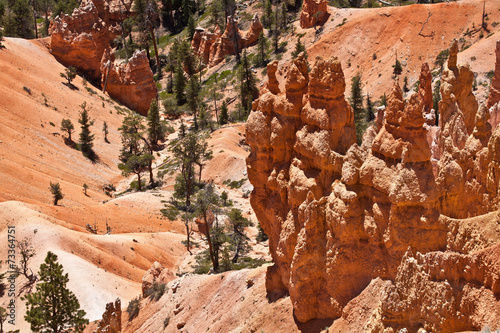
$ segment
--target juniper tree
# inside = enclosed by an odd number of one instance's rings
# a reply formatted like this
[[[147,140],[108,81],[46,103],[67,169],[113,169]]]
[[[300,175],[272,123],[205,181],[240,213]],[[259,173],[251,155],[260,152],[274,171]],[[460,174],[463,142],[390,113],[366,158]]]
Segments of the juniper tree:
[[[60,126],[61,131],[66,132],[68,135],[68,139],[67,137],[68,142],[72,142],[71,135],[74,131],[74,126],[70,119],[62,119],[61,124],[61,128]]]
[[[50,182],[50,186],[49,189],[53,197],[53,204],[56,205],[59,203],[57,202],[61,200],[64,198],[64,194],[63,194],[59,183],[54,183]]]
[[[94,120],[91,120],[88,113],[87,103],[83,102],[80,106],[82,110],[81,109],[80,116],[78,121],[81,126],[81,131],[79,137],[79,142],[80,148],[82,152],[85,157],[93,158],[94,153],[92,147],[93,149],[93,141],[95,136],[91,133],[90,128],[94,124]]]
[[[72,82],[76,77],[77,74],[76,71],[75,67],[71,66],[67,68],[66,68],[64,72],[65,73],[60,73],[60,76],[68,81],[68,83],[67,83],[69,87],[72,87]]]
[[[74,293],[67,288],[67,283],[69,282],[68,273],[64,274],[62,265],[57,262],[58,256],[49,251],[43,264],[41,264],[39,273],[40,281],[37,285],[34,293],[25,296],[27,310],[24,318],[30,325],[31,330],[35,332],[59,333],[68,332],[82,332],[89,322],[85,317],[85,311],[80,309],[80,305]]]

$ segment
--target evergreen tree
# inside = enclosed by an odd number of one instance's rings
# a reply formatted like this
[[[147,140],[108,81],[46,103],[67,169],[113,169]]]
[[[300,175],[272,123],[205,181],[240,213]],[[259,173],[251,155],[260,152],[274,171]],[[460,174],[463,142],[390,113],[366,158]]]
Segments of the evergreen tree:
[[[265,65],[267,61],[266,56],[267,45],[268,43],[266,38],[265,37],[263,32],[261,32],[259,36],[258,43],[258,51],[255,63],[258,66],[263,66]]]
[[[369,94],[367,94],[366,101],[367,108],[366,109],[367,116],[366,121],[369,122],[370,122],[375,119],[375,113],[374,106],[372,102]]]
[[[245,111],[245,115],[249,113],[252,107],[252,102],[254,98],[258,97],[258,90],[256,86],[256,80],[250,67],[246,52],[246,49],[243,54],[239,68],[238,76],[239,80],[239,85],[240,101],[244,111]]]
[[[166,128],[165,124],[161,121],[160,116],[159,108],[156,99],[153,99],[150,106],[148,113],[147,120],[147,127],[149,143],[153,149],[158,149],[158,142],[165,140]]]
[[[197,119],[199,108],[200,101],[199,100],[199,95],[200,89],[197,78],[194,76],[192,76],[189,81],[188,84],[186,91],[186,98],[190,109],[194,117],[194,123],[195,131],[198,131],[198,123]]]
[[[293,58],[296,58],[301,52],[305,52],[305,45],[301,43],[301,37],[299,37],[295,45],[295,49],[291,54]],[[306,54],[306,59],[307,57],[307,52]]]
[[[147,170],[149,171],[150,179],[150,183],[153,184],[154,182],[152,167],[152,162],[154,158],[152,151],[152,146],[144,136],[145,127],[140,116],[135,114],[133,114],[124,118],[122,125],[119,129],[121,133],[122,148],[120,154],[120,159],[122,162],[118,166],[124,176],[127,176],[133,174],[137,175],[137,187],[140,192],[142,189],[142,184],[141,173]]]
[[[220,125],[224,125],[228,123],[228,109],[225,101],[223,101],[221,108],[219,120]]]
[[[72,84],[72,82],[76,77],[77,74],[76,71],[75,67],[71,66],[68,68],[66,68],[64,73],[60,73],[60,76],[68,81],[68,86],[70,87],[74,86]]]
[[[50,186],[49,188],[51,193],[53,197],[53,201],[54,205],[57,205],[59,200],[61,200],[64,198],[64,194],[63,194],[59,183],[54,183],[50,182]]]
[[[62,119],[61,124],[60,130],[67,133],[68,135],[67,141],[71,143],[72,142],[71,135],[72,134],[74,130],[74,126],[70,119]]]
[[[244,229],[247,227],[251,226],[251,222],[247,219],[243,217],[240,209],[232,208],[228,214],[228,218],[230,230],[230,243],[234,251],[234,255],[232,261],[234,263],[236,263],[240,255],[248,253],[251,248],[249,244],[249,237],[245,234]]]
[[[147,45],[152,40],[155,51],[155,54],[157,66],[157,71],[160,77],[161,75],[161,67],[156,39],[154,31],[159,25],[159,16],[158,12],[157,3],[155,0],[134,0],[134,11],[136,14],[135,18],[136,22],[136,26],[138,30],[145,35],[150,35],[146,38],[148,39]]]
[[[187,29],[188,35],[188,39],[191,41],[193,38],[195,31],[195,24],[194,15],[190,15],[188,19]]]
[[[433,92],[433,109],[435,110],[436,120],[436,124],[439,124],[439,102],[441,101],[441,97],[440,90],[441,84],[440,80],[437,80]]]
[[[80,1],[78,0],[55,0],[55,4],[53,6],[52,18],[54,18],[62,14],[71,14],[75,8],[79,7]]]
[[[394,65],[393,66],[393,74],[396,76],[398,76],[402,74],[403,69],[400,61],[399,61],[396,56],[396,61]]]
[[[408,83],[408,78],[406,75],[403,80],[404,83],[403,88],[403,92],[405,93],[409,92]]]
[[[214,272],[219,272],[219,254],[220,246],[222,245],[218,238],[213,242],[211,238],[211,229],[210,224],[208,220],[208,215],[210,211],[214,213],[219,205],[219,197],[216,192],[214,185],[210,183],[206,185],[205,189],[200,190],[196,196],[194,203],[195,211],[196,215],[201,216],[205,224],[204,232],[206,237],[209,248],[209,255],[212,262]]]
[[[351,89],[350,104],[352,108],[354,113],[356,132],[356,136],[358,145],[361,145],[362,139],[363,134],[367,126],[366,121],[365,111],[363,107],[363,102],[362,89],[361,76],[359,73],[353,77],[351,81]]]
[[[186,79],[184,75],[184,71],[181,65],[182,64],[177,64],[175,70],[173,86],[173,88],[176,100],[178,105],[182,105],[185,101],[185,95],[184,95],[186,83]]]
[[[4,17],[4,33],[6,36],[24,38],[29,39],[34,38],[32,13],[33,13],[28,0],[17,0],[7,2],[9,10],[6,10],[6,14]]]
[[[94,157],[93,146],[94,134],[91,133],[90,128],[93,124],[95,120],[91,120],[89,116],[86,102],[83,102],[80,106],[82,110],[80,113],[80,117],[78,121],[81,125],[81,130],[79,138],[79,142],[80,148],[84,156],[88,157],[92,159]]]
[[[64,274],[62,265],[57,262],[57,256],[51,252],[48,252],[44,262],[41,264],[39,273],[41,282],[37,284],[35,292],[25,296],[27,310],[25,319],[31,326],[31,330],[35,332],[59,333],[66,332],[82,332],[89,321],[84,318],[86,312],[80,309],[80,305],[75,295],[66,287],[69,280],[68,273]]]

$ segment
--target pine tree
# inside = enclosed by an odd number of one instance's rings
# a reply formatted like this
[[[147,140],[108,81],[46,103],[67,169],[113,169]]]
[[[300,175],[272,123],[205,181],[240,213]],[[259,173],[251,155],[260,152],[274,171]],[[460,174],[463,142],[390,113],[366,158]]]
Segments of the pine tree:
[[[75,67],[71,66],[70,67],[65,69],[64,73],[60,73],[60,76],[68,81],[67,84],[70,88],[73,87],[72,82],[76,77],[77,74],[76,71]]]
[[[433,109],[435,110],[436,120],[436,124],[439,124],[439,103],[441,100],[441,96],[440,91],[441,83],[439,79],[435,84],[435,85],[433,93]]]
[[[188,84],[186,91],[186,97],[189,107],[194,117],[194,123],[195,131],[198,131],[198,120],[197,122],[200,101],[199,100],[199,95],[200,89],[197,78],[194,76],[192,76],[189,81]]]
[[[245,254],[250,250],[249,241],[249,237],[245,234],[244,229],[247,227],[251,226],[251,222],[247,219],[242,216],[242,212],[240,209],[232,208],[228,214],[229,226],[231,230],[230,237],[230,242],[234,251],[234,255],[232,261],[234,263],[236,263],[240,255]]]
[[[63,194],[59,183],[54,183],[50,182],[50,186],[49,188],[51,193],[53,197],[53,201],[54,205],[57,205],[59,200],[61,200],[64,198],[64,194]]]
[[[64,274],[62,265],[57,262],[57,256],[51,252],[48,252],[44,262],[41,264],[39,274],[41,282],[37,284],[35,292],[25,296],[27,310],[25,319],[31,326],[31,330],[35,332],[48,332],[52,333],[73,332],[82,332],[89,321],[84,318],[86,312],[80,309],[80,305],[75,295],[66,287],[69,280],[68,273]]]
[[[291,54],[293,58],[296,58],[301,52],[305,52],[305,45],[301,43],[301,37],[299,37],[295,45],[295,49]],[[307,52],[306,54],[306,59],[307,57]]]
[[[6,36],[23,38],[27,39],[34,38],[32,13],[28,0],[18,0],[14,1],[8,1],[9,9],[10,10],[6,10],[6,14],[4,17],[4,33]]]
[[[261,32],[259,36],[258,43],[258,51],[255,63],[258,66],[263,66],[265,65],[267,61],[266,56],[267,44],[267,40],[265,37],[263,32]]]
[[[149,170],[151,185],[154,181],[152,167],[152,162],[154,158],[151,147],[152,147],[144,137],[145,128],[139,115],[132,114],[124,118],[122,125],[119,129],[121,133],[122,148],[119,157],[122,162],[118,166],[121,171],[122,169],[122,175],[127,176],[131,174],[137,175],[137,187],[140,192],[142,189],[142,184],[141,173],[147,170]]]
[[[152,0],[135,0],[134,3],[134,10],[135,14],[136,25],[139,31],[145,35],[150,35],[146,38],[148,39],[147,45],[152,40],[155,51],[155,55],[157,64],[157,71],[160,77],[161,75],[161,65],[159,59],[159,55],[154,30],[159,24],[159,17],[158,13],[157,2]],[[149,47],[148,50],[149,53]]]
[[[70,119],[62,119],[61,124],[60,130],[64,132],[67,132],[68,136],[67,141],[71,143],[72,142],[71,135],[72,134],[74,130],[74,126]]]
[[[93,147],[94,134],[91,133],[90,128],[93,124],[95,120],[91,120],[89,116],[86,102],[83,102],[80,106],[82,110],[80,113],[79,123],[81,124],[81,130],[79,138],[79,142],[80,148],[84,156],[88,157],[92,159],[94,157],[94,153],[92,149]]]
[[[369,94],[367,94],[366,101],[367,109],[366,107],[367,115],[366,121],[369,122],[370,122],[375,119],[375,115],[374,106],[372,102]]]
[[[401,75],[403,70],[401,62],[396,57],[396,61],[394,65],[393,66],[393,73],[396,77],[397,76]]]
[[[197,215],[202,217],[205,224],[204,232],[208,243],[210,259],[211,259],[214,271],[217,272],[219,271],[219,252],[221,244],[216,238],[214,243],[212,240],[211,233],[212,229],[209,224],[208,217],[209,211],[214,212],[219,205],[219,197],[216,192],[213,184],[206,184],[206,188],[199,191],[194,202],[195,211]]]
[[[165,139],[166,129],[165,124],[161,121],[160,116],[159,108],[156,99],[153,99],[150,106],[148,113],[147,120],[147,126],[148,136],[149,142],[152,148],[157,150],[159,141],[163,141]]]
[[[225,101],[224,100],[221,107],[219,121],[220,125],[224,125],[228,123],[228,109]]]
[[[186,79],[184,75],[184,71],[181,65],[182,64],[177,64],[175,70],[174,78],[173,87],[174,92],[177,103],[177,105],[182,105],[185,101],[185,97],[184,93],[186,84]]]
[[[187,29],[188,33],[188,37],[190,41],[192,40],[195,32],[195,24],[194,15],[190,15],[188,19]]]
[[[353,110],[355,119],[356,135],[358,145],[361,145],[362,139],[363,134],[366,128],[366,120],[365,111],[363,107],[362,85],[361,80],[361,76],[359,73],[353,77],[351,81],[351,89],[350,104]]]
[[[258,90],[256,86],[256,80],[253,74],[247,57],[246,50],[245,50],[241,59],[238,76],[239,80],[240,100],[242,107],[246,114],[250,112],[252,105],[252,100],[258,96]]]

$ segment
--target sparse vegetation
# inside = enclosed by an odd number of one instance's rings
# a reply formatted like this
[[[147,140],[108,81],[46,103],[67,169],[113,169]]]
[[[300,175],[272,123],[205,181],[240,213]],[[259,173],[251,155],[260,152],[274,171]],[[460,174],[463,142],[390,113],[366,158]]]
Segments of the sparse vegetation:
[[[67,84],[69,87],[73,87],[72,81],[75,79],[77,74],[76,71],[75,67],[71,66],[67,68],[66,68],[64,72],[65,73],[60,73],[60,76],[66,80],[67,80]]]
[[[129,303],[126,310],[128,314],[128,320],[131,321],[136,317],[137,317],[140,311],[140,297],[135,297],[137,298],[132,299]]]
[[[53,204],[55,205],[59,204],[57,203],[64,198],[64,193],[63,195],[62,190],[59,183],[54,183],[50,182],[50,186],[49,189],[52,195],[53,199]]]

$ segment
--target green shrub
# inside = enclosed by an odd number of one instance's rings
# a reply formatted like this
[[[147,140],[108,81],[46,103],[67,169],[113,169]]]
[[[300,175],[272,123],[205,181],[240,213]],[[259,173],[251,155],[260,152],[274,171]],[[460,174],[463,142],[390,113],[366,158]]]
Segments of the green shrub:
[[[167,290],[166,284],[162,283],[154,282],[153,285],[144,292],[144,297],[149,297],[150,300],[158,301],[164,294]]]
[[[129,321],[131,321],[136,317],[137,317],[140,311],[140,297],[138,296],[130,301],[128,305],[126,310],[129,316]]]

